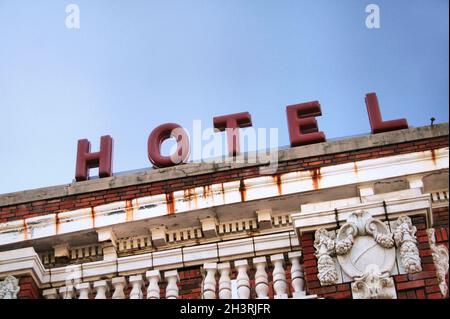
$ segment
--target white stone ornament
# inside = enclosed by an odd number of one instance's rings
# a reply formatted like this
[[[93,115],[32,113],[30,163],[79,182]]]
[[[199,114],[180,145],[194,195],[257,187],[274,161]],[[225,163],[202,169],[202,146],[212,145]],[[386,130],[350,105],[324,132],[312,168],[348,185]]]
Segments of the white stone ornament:
[[[227,263],[222,263],[218,264],[218,269],[220,274],[219,285],[219,298],[222,299],[231,299],[232,294],[231,291],[230,267],[230,262],[225,262]]]
[[[435,229],[431,228],[427,229],[427,233],[430,246],[432,252],[432,256],[435,267],[440,290],[443,296],[447,296],[448,288],[446,280],[446,276],[449,270],[449,253],[447,248],[443,245],[436,245],[435,233]]]
[[[269,284],[268,275],[266,271],[266,257],[257,257],[253,259],[253,263],[256,269],[255,276],[255,291],[258,299],[268,299],[269,288]]]
[[[393,234],[395,242],[400,251],[400,257],[402,265],[407,273],[411,274],[416,273],[422,271],[421,262],[419,251],[417,247],[416,232],[417,231],[416,227],[412,225],[411,219],[407,216],[400,216],[394,225],[394,229]]]
[[[239,261],[235,261],[235,267],[236,267],[238,271],[237,280],[237,290],[238,298],[241,299],[249,299],[250,297],[250,283],[249,278],[247,273],[248,265],[247,260],[237,260]]]
[[[351,286],[354,299],[396,299],[396,293],[393,279],[391,278],[389,273],[381,273],[379,267],[375,264],[369,264],[366,268],[364,274],[360,277],[356,277]]]
[[[322,286],[323,285],[330,285],[335,284],[338,279],[338,276],[334,260],[332,259],[331,255],[334,255],[335,251],[334,233],[328,231],[324,228],[319,228],[315,233],[315,237],[314,246],[316,250],[315,254],[318,260],[318,272],[317,276]]]
[[[216,299],[216,281],[215,277],[217,270],[217,264],[215,263],[206,263],[203,267],[206,272],[206,275],[203,281],[202,289],[202,293],[203,299]]]
[[[18,279],[12,276],[8,276],[1,282],[0,283],[0,299],[17,299],[17,295],[20,290],[19,282]]]
[[[373,264],[377,265],[381,274],[390,273],[395,265],[395,254],[394,241],[387,226],[382,221],[372,218],[368,212],[359,211],[350,215],[346,224],[343,225],[338,232],[336,240],[336,252],[339,263],[342,268],[347,275],[352,278],[361,277],[365,274],[369,265]]]

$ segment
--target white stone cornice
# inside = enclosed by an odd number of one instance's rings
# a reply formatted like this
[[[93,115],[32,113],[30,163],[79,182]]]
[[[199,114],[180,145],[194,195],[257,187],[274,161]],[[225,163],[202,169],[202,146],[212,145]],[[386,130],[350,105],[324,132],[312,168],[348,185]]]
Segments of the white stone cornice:
[[[391,220],[403,214],[414,215],[423,214],[427,216],[429,225],[432,225],[431,203],[430,196],[426,194],[421,194],[419,189],[409,189],[407,190],[383,194],[374,195],[371,201],[368,196],[363,204],[359,198],[352,198],[315,204],[301,205],[301,213],[293,214],[292,217],[294,227],[303,231],[312,231],[322,227],[329,228],[333,228],[337,227],[338,221],[341,224],[346,221],[349,216],[357,210],[361,210],[369,212],[372,217],[384,219],[386,213]],[[386,212],[383,204],[383,200],[386,205]],[[333,206],[337,209],[332,209]]]
[[[389,178],[414,176],[444,169],[448,169],[449,148],[445,147],[431,151],[423,151],[365,160],[342,164],[320,167],[320,180],[308,170],[282,174],[276,179],[270,176],[244,179],[240,182],[235,181],[194,188],[186,200],[184,191],[174,192],[173,209],[175,214],[179,214],[220,205],[224,205],[248,201],[265,199],[275,196],[294,194],[354,184],[362,184]],[[165,216],[171,213],[167,206],[165,195],[156,195],[137,198],[130,201],[121,201],[99,206],[58,213],[56,219],[54,214],[46,215],[0,224],[0,246],[57,235],[66,235],[81,231],[91,231],[107,227],[118,227],[125,224],[130,225],[141,220],[150,220],[157,217]],[[240,193],[241,183],[245,186],[247,197],[242,197]]]

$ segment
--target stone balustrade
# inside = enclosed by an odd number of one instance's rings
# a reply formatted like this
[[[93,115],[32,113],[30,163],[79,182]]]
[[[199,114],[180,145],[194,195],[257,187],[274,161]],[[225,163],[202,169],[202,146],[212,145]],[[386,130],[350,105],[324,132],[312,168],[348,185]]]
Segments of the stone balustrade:
[[[287,299],[289,298],[298,299],[315,298],[316,296],[307,296],[305,290],[303,269],[300,262],[301,252],[289,252],[287,256],[291,264],[290,273],[291,277],[290,282],[292,292],[290,298],[288,292],[288,281],[286,277],[286,262],[284,254],[277,254],[269,256],[256,257],[252,259],[244,259],[234,261],[234,268],[237,273],[235,281],[231,279],[230,274],[232,270],[230,262],[220,263],[208,263],[203,266],[205,273],[202,285],[202,299],[229,299],[233,298],[242,299],[250,299],[253,288],[257,299],[269,299],[270,284],[273,288],[273,295],[274,299]],[[268,263],[268,257],[273,267],[272,276],[272,282],[269,282]],[[254,287],[251,286],[250,269],[255,269],[254,276]],[[254,267],[249,267],[251,262]]]
[[[253,296],[258,299],[267,299],[271,296],[276,299],[286,299],[290,298],[297,299],[313,298],[316,296],[307,296],[304,286],[303,269],[300,262],[301,252],[296,251],[285,254],[277,254],[252,258],[219,263],[204,263],[203,268],[203,280],[201,284],[201,299],[249,299]],[[42,293],[43,297],[47,299],[147,299],[159,299],[163,296],[167,299],[179,299],[179,292],[180,278],[177,270],[170,270],[162,273],[155,269],[143,273],[126,276],[121,276],[106,280],[101,280],[90,282],[69,282],[58,288],[45,289]],[[290,280],[288,281],[286,274],[288,262],[290,266]],[[163,295],[160,285],[162,281],[166,283]],[[272,269],[271,274],[267,269]]]

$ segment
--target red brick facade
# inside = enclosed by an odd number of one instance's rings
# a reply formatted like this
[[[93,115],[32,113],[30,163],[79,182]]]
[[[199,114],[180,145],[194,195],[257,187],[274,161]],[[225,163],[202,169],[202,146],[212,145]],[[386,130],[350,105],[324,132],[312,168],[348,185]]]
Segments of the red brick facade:
[[[406,274],[393,276],[398,299],[437,299],[448,298],[448,293],[444,298],[440,292],[436,275],[436,270],[433,261],[426,231],[426,225],[425,216],[417,216],[412,218],[413,223],[417,229],[416,233],[423,271],[415,274]],[[335,299],[352,298],[350,283],[346,283],[322,287],[317,276],[317,259],[315,255],[314,242],[314,233],[310,232],[301,235],[301,244],[304,256],[304,267],[306,286],[308,294],[316,294],[322,297]],[[448,207],[435,209],[433,215],[447,221],[447,224],[441,223],[436,229],[436,244],[444,244],[448,249],[448,235],[449,231],[448,222]],[[448,282],[448,273],[446,281]]]
[[[55,213],[106,204],[123,200],[131,200],[138,197],[161,194],[165,193],[169,195],[175,191],[204,186],[216,183],[221,183],[239,180],[243,178],[249,178],[261,176],[259,166],[248,168],[243,168],[221,172],[156,182],[152,183],[105,190],[61,198],[48,199],[0,207],[0,223],[19,219],[32,217],[44,214]],[[320,167],[339,164],[348,163],[357,160],[369,159],[440,148],[448,146],[448,137],[438,137],[416,141],[364,149],[353,151],[280,162],[276,173],[281,174],[301,170],[316,170],[316,176],[320,179]]]

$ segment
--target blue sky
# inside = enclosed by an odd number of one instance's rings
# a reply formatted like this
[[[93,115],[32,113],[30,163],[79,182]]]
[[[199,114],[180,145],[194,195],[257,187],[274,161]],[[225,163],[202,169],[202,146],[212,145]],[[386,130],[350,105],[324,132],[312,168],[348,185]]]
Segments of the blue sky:
[[[111,134],[115,141],[114,172],[150,167],[147,155],[147,138],[153,127],[166,122],[175,122],[190,130],[194,119],[200,119],[204,125],[212,125],[213,116],[245,111],[251,112],[254,127],[278,127],[281,147],[289,144],[285,110],[286,105],[315,100],[321,102],[323,116],[318,118],[319,127],[331,138],[370,133],[370,128],[364,102],[364,94],[377,91],[384,119],[407,118],[410,126],[426,126],[433,115],[439,123],[448,121],[449,87],[449,33],[448,0],[399,0],[395,1],[321,0],[198,0],[118,1],[94,0],[48,1],[0,0],[0,193],[70,183],[74,177],[77,139],[88,138],[96,150],[101,135]],[[381,29],[366,29],[366,6],[371,3],[379,4],[381,13]],[[80,9],[80,29],[69,29],[65,27],[66,5],[76,3]]]

